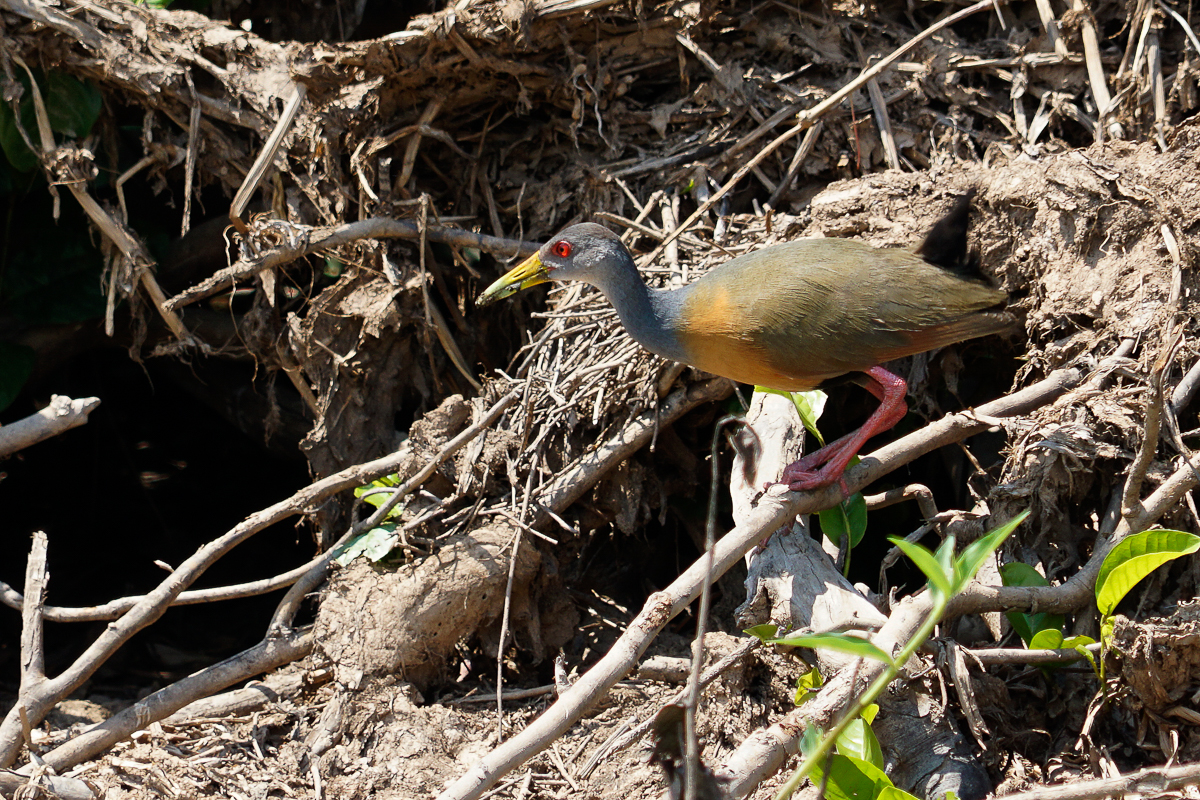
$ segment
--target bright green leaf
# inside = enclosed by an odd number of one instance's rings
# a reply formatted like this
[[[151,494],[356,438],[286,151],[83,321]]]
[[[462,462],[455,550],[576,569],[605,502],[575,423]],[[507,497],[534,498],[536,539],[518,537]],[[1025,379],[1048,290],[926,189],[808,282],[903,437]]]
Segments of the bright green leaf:
[[[1064,640],[1064,636],[1061,630],[1051,629],[1045,629],[1034,634],[1029,643],[1029,649],[1062,649]]]
[[[951,595],[949,578],[933,554],[925,547],[916,543],[911,543],[901,538],[895,537],[889,537],[889,541],[901,550],[926,576],[930,583],[931,590],[935,590],[940,593],[943,598],[947,598]]]
[[[747,635],[756,637],[765,643],[770,643],[778,634],[780,627],[774,624],[768,623],[751,627],[742,631]]]
[[[1065,621],[1062,615],[1045,612],[1027,613],[1012,611],[1005,613],[1009,623],[1028,647],[1035,634],[1042,630],[1053,629],[1061,630]],[[1025,587],[1050,585],[1046,578],[1031,566],[1020,562],[1011,562],[1000,567],[1000,572],[1003,585]]]
[[[829,778],[824,783],[827,800],[862,800],[881,797],[887,792],[887,796],[893,800],[906,800],[912,796],[895,788],[890,779],[883,770],[866,761],[849,756],[835,754],[828,760]],[[813,771],[810,778],[814,785],[822,785],[826,764],[819,764]]]
[[[888,786],[883,788],[874,800],[920,800],[917,797],[894,786]],[[941,800],[955,800],[953,796],[954,792],[947,792]]]
[[[361,497],[367,503],[377,508],[381,507],[391,499],[392,492],[383,490],[393,489],[399,486],[400,482],[398,474],[392,474],[373,481],[365,486],[357,487],[354,491],[355,497]],[[405,508],[405,503],[399,503],[389,511],[386,517],[387,520],[399,519]]]
[[[1095,592],[1098,607],[1102,615],[1109,616],[1124,597],[1135,585],[1163,564],[1187,554],[1193,553],[1200,549],[1200,537],[1189,533],[1175,530],[1152,530],[1128,536],[1116,545],[1105,558],[1096,582]]]
[[[1099,679],[1103,680],[1097,660],[1093,652],[1088,649],[1088,645],[1095,644],[1095,641],[1089,637],[1083,635],[1071,637],[1064,641],[1064,647],[1072,648],[1088,661],[1091,667]]]
[[[31,374],[35,359],[35,351],[27,346],[8,342],[0,341],[0,410],[7,408],[16,398]]]
[[[1085,647],[1095,642],[1090,637],[1084,636],[1073,636],[1066,639],[1059,630],[1046,629],[1034,635],[1028,646],[1032,650],[1048,649],[1055,650],[1074,650],[1090,662],[1095,670],[1096,662],[1092,655]],[[1042,669],[1054,669],[1054,664],[1044,664]]]
[[[889,655],[872,643],[862,638],[848,634],[828,633],[810,633],[795,635],[771,640],[767,643],[816,649],[820,648],[832,650],[861,658],[868,658],[888,664],[895,664]]]
[[[816,423],[822,414],[827,398],[827,394],[819,389],[806,392],[788,392],[755,385],[755,392],[780,395],[791,400],[804,426],[817,440],[822,447],[825,443]]]
[[[1105,647],[1110,647],[1115,627],[1115,623],[1113,615],[1106,615],[1101,618],[1100,640]]]
[[[792,401],[802,422],[808,431],[812,433],[820,445],[824,446],[825,442],[817,427],[817,421],[823,413],[828,397],[826,393],[820,390],[814,390],[805,392],[791,392],[787,394]]]
[[[884,758],[880,744],[869,723],[861,717],[850,722],[846,728],[838,738],[836,745],[839,753],[843,755],[855,757],[882,769],[884,765]]]
[[[796,690],[794,696],[794,702],[797,706],[801,705],[812,697],[816,695],[819,689],[823,684],[823,678],[818,669],[814,667],[799,677],[797,681]]]
[[[836,506],[819,512],[821,531],[839,547],[844,547],[843,542],[848,542],[850,548],[856,547],[862,539],[867,529],[867,509],[864,497],[861,493],[855,493]]]
[[[942,571],[942,574],[949,576],[953,579],[956,574],[956,564],[955,555],[956,541],[954,536],[950,535],[945,538],[934,552],[934,557]],[[952,589],[956,585],[952,583]]]
[[[1004,541],[1030,514],[1027,509],[1016,516],[966,547],[955,562],[953,595],[960,592],[968,585],[985,562],[1001,545]]]

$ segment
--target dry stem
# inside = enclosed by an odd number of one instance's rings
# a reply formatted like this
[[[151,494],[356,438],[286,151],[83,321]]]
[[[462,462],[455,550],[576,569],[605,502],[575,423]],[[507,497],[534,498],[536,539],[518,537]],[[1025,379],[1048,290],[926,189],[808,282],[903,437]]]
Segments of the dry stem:
[[[418,223],[405,220],[378,217],[340,225],[331,229],[289,224],[290,241],[248,260],[244,258],[164,302],[164,308],[175,310],[228,288],[237,280],[247,278],[271,268],[284,265],[315,252],[366,239],[397,238],[419,240],[422,235]],[[537,251],[539,244],[495,237],[456,228],[428,227],[424,232],[429,241],[461,247],[472,247],[501,256],[525,256]]]
[[[21,450],[78,426],[85,424],[88,420],[88,415],[100,405],[100,399],[93,397],[74,399],[59,395],[52,395],[48,405],[33,415],[4,426],[0,427],[0,458],[6,457]]]

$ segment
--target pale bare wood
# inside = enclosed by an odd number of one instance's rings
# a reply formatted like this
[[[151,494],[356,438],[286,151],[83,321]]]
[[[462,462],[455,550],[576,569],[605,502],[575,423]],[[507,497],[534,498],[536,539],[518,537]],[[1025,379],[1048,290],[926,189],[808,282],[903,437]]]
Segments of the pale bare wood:
[[[99,398],[93,397],[74,399],[59,395],[52,395],[48,405],[33,415],[0,427],[0,457],[5,457],[71,429],[87,423],[89,415],[101,404]]]

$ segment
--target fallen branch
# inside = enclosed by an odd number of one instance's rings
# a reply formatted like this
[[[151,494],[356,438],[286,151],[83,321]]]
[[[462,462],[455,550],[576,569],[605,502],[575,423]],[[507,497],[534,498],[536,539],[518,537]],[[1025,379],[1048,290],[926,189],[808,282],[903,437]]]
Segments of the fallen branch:
[[[15,796],[17,791],[27,787],[36,787],[49,790],[58,800],[94,800],[95,794],[87,783],[79,779],[52,775],[45,773],[37,776],[21,774],[7,770],[0,770],[0,792]]]
[[[1042,786],[1029,791],[1007,795],[1005,800],[1091,800],[1095,798],[1130,796],[1160,796],[1167,792],[1176,792],[1190,786],[1200,784],[1200,764],[1186,764],[1177,766],[1145,768],[1137,772],[1096,780],[1082,781],[1056,786]]]
[[[248,278],[268,269],[290,263],[312,253],[365,239],[400,238],[420,241],[422,234],[416,222],[405,220],[378,217],[329,228],[314,228],[287,223],[289,241],[251,259],[244,258],[164,302],[164,308],[174,310],[231,287],[238,280]],[[456,228],[427,227],[424,236],[430,241],[458,247],[472,247],[504,257],[527,256],[537,251],[539,244],[496,237]]]
[[[182,592],[170,603],[171,607],[197,604],[244,598],[268,593],[292,584],[320,562],[322,556],[307,563],[274,577],[235,585]],[[119,598],[100,605],[88,607],[71,607],[43,606],[41,615],[44,620],[56,622],[84,622],[114,620],[142,600],[144,595]],[[19,611],[24,609],[25,596],[0,580],[0,602]]]
[[[1058,663],[1062,664],[1080,661],[1083,657],[1077,650],[1073,649],[976,648],[963,648],[963,652],[980,665],[985,666],[1008,664],[1047,664]],[[1094,654],[1099,654],[1100,646],[1098,642],[1085,648]]]
[[[0,428],[0,459],[78,426],[85,424],[88,420],[88,415],[100,405],[100,398],[93,397],[74,399],[59,395],[52,395],[49,404],[34,414]]]
[[[297,697],[304,689],[324,683],[332,678],[332,673],[325,669],[318,680],[312,680],[309,675],[299,669],[291,672],[274,673],[245,687],[201,698],[189,703],[161,721],[163,725],[179,727],[197,720],[226,718],[232,716],[241,716],[264,708],[267,704]]]
[[[106,720],[90,727],[77,736],[45,754],[42,760],[57,770],[65,769],[95,756],[154,721],[160,720],[193,702],[230,686],[304,657],[311,651],[314,639],[311,629],[303,629],[283,637],[268,637],[256,645],[228,659],[201,670],[146,697]],[[33,768],[29,764],[16,772],[26,775]]]

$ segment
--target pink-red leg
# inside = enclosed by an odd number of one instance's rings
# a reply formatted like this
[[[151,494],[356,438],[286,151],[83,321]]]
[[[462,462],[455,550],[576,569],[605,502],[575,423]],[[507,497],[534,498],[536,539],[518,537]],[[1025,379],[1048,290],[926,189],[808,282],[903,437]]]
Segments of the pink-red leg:
[[[788,484],[792,491],[810,490],[823,487],[841,479],[848,464],[870,438],[895,426],[908,411],[904,400],[907,388],[904,380],[881,367],[876,366],[864,372],[869,378],[864,387],[879,399],[881,404],[859,429],[805,456],[784,469],[780,482]]]

